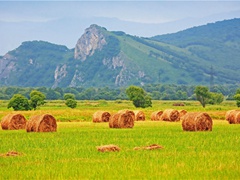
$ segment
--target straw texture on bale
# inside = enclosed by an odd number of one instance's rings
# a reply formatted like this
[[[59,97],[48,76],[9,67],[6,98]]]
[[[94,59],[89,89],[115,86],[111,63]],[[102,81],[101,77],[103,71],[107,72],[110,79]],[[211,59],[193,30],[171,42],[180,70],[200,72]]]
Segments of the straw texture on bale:
[[[108,112],[104,111],[96,111],[93,115],[93,122],[109,122],[109,120],[111,116],[112,115]]]
[[[144,112],[139,110],[135,110],[134,112],[133,110],[135,117],[135,119],[133,120],[138,121],[145,121],[145,116]]]
[[[134,125],[134,115],[133,111],[130,111],[128,110],[124,112],[117,113],[112,116],[111,117],[109,121],[109,127],[112,128],[132,128]]]
[[[109,127],[112,128],[118,128],[118,119],[121,113],[117,113],[113,115],[110,117],[109,123]]]
[[[240,110],[229,110],[231,111],[227,111],[225,115],[226,119],[229,123],[230,124],[240,124]]]
[[[151,120],[154,121],[160,121],[161,120],[161,116],[163,113],[163,111],[156,111],[152,112],[151,116]]]
[[[1,126],[3,130],[14,130],[25,129],[26,125],[26,121],[27,122],[24,116],[20,114],[9,114],[5,116],[4,116],[1,122]]]
[[[120,148],[118,146],[111,144],[109,145],[97,146],[97,150],[100,152],[113,152],[120,151]]]
[[[122,110],[119,110],[118,113],[127,113],[131,115],[133,119],[135,119],[135,115],[133,111],[131,110],[126,109]]]
[[[180,119],[180,115],[178,111],[176,110],[171,109],[168,109],[164,110],[162,115],[161,116],[161,120],[165,121],[176,122],[174,121],[179,121]]]
[[[182,127],[184,131],[212,131],[212,127],[213,123],[211,118],[207,113],[197,112],[190,112],[192,113],[187,113],[184,117],[182,123]]]
[[[134,150],[150,150],[159,149],[163,149],[163,146],[156,144],[152,144],[152,145],[141,147],[135,147]]]
[[[56,120],[53,116],[48,114],[43,114],[45,115],[40,115],[32,116],[28,122],[27,121],[26,130],[28,132],[56,132],[57,130],[57,125]]]
[[[179,111],[180,119],[184,118],[182,117],[187,114],[187,111],[185,110],[181,110]]]

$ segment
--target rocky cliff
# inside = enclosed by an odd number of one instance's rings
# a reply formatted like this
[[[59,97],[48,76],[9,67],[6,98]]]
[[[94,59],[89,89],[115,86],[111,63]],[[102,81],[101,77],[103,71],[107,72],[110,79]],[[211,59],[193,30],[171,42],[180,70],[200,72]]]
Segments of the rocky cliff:
[[[80,38],[77,42],[75,49],[74,57],[75,59],[79,59],[83,61],[89,56],[91,56],[94,54],[95,50],[101,50],[106,43],[105,35],[103,33],[103,29],[100,27],[96,25],[91,25],[90,27],[85,30],[85,32]]]

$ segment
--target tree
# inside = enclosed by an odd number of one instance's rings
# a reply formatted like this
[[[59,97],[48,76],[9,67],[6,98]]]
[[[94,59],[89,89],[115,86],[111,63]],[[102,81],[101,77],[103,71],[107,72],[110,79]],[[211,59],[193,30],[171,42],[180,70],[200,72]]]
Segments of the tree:
[[[68,107],[72,108],[76,108],[77,104],[77,101],[75,99],[75,95],[71,93],[68,93],[64,94],[64,96],[65,103]]]
[[[237,89],[236,94],[234,96],[235,101],[236,100],[237,107],[240,107],[240,89]]]
[[[223,102],[224,98],[223,94],[221,93],[219,93],[209,92],[209,95],[210,97],[208,101],[208,104],[219,104]]]
[[[196,94],[197,101],[198,100],[201,104],[205,109],[205,106],[207,103],[210,97],[210,94],[208,88],[204,86],[196,86],[195,91],[194,89],[194,93]]]
[[[34,91],[31,91],[30,96],[30,105],[35,111],[37,108],[37,107],[45,104],[45,101],[43,101],[47,98],[46,97],[42,92],[36,90],[32,90]]]
[[[132,102],[133,100],[133,103],[135,107],[141,107],[143,108],[150,107],[152,106],[151,97],[147,95],[147,94],[142,88],[135,86],[131,86],[126,89],[126,93],[128,97]]]
[[[15,111],[20,110],[29,110],[31,109],[27,98],[20,94],[15,94],[10,100],[8,104],[7,108],[11,108],[12,107]]]
[[[75,95],[71,93],[65,93],[64,96],[64,100],[72,99],[75,100]]]
[[[74,107],[75,109],[77,105],[77,101],[73,99],[67,99],[65,103],[67,106],[73,109]]]

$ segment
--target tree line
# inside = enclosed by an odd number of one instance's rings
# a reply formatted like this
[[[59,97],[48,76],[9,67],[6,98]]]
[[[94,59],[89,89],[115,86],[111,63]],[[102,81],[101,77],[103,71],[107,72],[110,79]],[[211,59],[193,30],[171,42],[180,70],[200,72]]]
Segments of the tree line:
[[[126,95],[126,90],[128,87],[115,88],[103,87],[99,88],[95,87],[86,88],[82,87],[73,87],[59,88],[61,87],[54,88],[40,87],[36,88],[26,87],[0,87],[0,100],[10,100],[14,94],[20,94],[24,96],[30,100],[30,95],[31,91],[35,90],[40,92],[44,94],[47,100],[64,100],[64,94],[69,93],[74,94],[76,100],[98,100],[102,99],[107,100],[126,100],[130,98]],[[167,84],[147,84],[149,85],[140,86],[151,98],[153,100],[197,100],[194,90],[195,90],[196,86],[181,85]],[[211,88],[211,92],[216,93],[222,93],[226,100],[235,100],[234,97],[239,86],[235,85],[217,85],[212,87]]]
[[[46,96],[41,92],[36,90],[32,90],[29,95],[30,99],[21,94],[14,94],[10,100],[7,106],[7,108],[12,108],[15,110],[30,110],[34,109],[35,110],[40,106],[45,104],[45,102]],[[148,107],[152,107],[152,99],[149,93],[146,92],[143,88],[136,86],[133,86],[133,85],[126,88],[125,93],[127,95],[128,99],[132,101],[134,106],[144,108]],[[222,93],[212,92],[209,91],[208,87],[204,86],[196,86],[194,90],[194,95],[195,93],[196,98],[201,104],[205,109],[206,104],[219,104],[223,102],[224,100],[224,96]],[[76,108],[77,106],[77,102],[74,94],[70,93],[65,93],[63,97],[65,101],[66,106],[70,107],[71,108]],[[240,87],[236,92],[234,96],[234,98],[238,107],[240,106]]]

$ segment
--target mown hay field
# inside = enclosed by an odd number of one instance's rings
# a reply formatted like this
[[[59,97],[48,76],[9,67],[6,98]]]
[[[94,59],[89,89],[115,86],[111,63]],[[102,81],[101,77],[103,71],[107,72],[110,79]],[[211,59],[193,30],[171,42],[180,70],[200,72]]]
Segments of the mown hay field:
[[[77,109],[70,109],[66,107],[63,102],[56,101],[49,102],[38,110],[34,111],[18,112],[23,114],[27,120],[33,115],[41,114],[52,114],[57,120],[58,127],[57,132],[31,133],[27,133],[26,130],[0,130],[0,157],[1,179],[226,179],[240,179],[240,153],[239,149],[240,139],[240,124],[229,124],[224,118],[226,111],[232,109],[237,109],[234,102],[226,102],[217,106],[207,106],[204,110],[198,102],[186,102],[185,107],[172,107],[173,102],[165,101],[153,101],[153,108],[141,109],[146,115],[146,121],[135,121],[133,129],[115,129],[109,128],[108,123],[92,123],[92,117],[93,113],[98,110],[108,111],[111,113],[115,113],[122,109],[130,109],[135,110],[131,102],[127,101],[118,102],[102,101],[79,101]],[[150,116],[153,111],[168,109],[184,109],[190,112],[206,112],[213,118],[213,127],[212,131],[202,132],[188,132],[182,130],[181,121],[176,122],[160,121],[151,121]],[[121,151],[113,152],[99,152],[96,147],[111,144],[117,145]],[[145,147],[154,144],[162,146],[162,149],[147,150],[134,150],[135,147]],[[0,112],[1,118],[12,111],[2,105],[7,102],[1,102]]]

